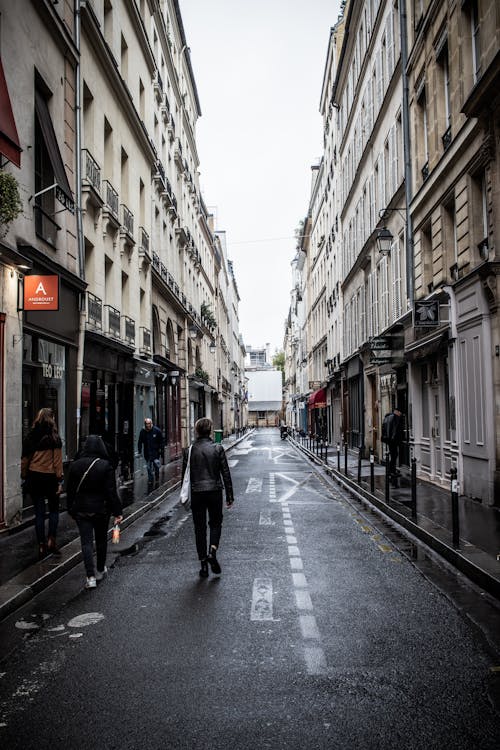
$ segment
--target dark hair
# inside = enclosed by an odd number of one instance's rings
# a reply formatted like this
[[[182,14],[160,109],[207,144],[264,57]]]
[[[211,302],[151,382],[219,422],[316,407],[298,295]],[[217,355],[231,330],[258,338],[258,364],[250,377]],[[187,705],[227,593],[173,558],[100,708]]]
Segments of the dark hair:
[[[211,419],[207,418],[200,418],[195,424],[195,431],[198,437],[210,437],[212,430],[213,424]]]

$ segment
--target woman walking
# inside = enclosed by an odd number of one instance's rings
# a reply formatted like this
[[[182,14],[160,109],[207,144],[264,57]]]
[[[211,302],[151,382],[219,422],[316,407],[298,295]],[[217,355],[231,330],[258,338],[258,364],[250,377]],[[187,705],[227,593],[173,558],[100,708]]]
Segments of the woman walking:
[[[68,511],[77,523],[80,535],[83,559],[86,572],[85,588],[93,589],[106,573],[107,537],[110,517],[113,513],[115,523],[120,523],[122,519],[122,506],[116,490],[115,472],[103,439],[97,435],[89,435],[86,440],[83,449],[70,467],[67,480],[67,501]],[[96,551],[96,566],[94,566],[93,548],[94,536]]]
[[[40,560],[48,554],[61,555],[56,543],[56,538],[59,516],[59,500],[63,484],[62,443],[58,433],[52,410],[48,408],[41,408],[38,413],[29,432],[23,442],[21,462],[21,478],[23,482],[23,490],[31,495],[35,512],[35,527]],[[45,533],[45,500],[48,500],[49,517],[48,542]]]
[[[191,446],[190,464],[191,506],[195,532],[196,547],[201,566],[199,576],[205,579],[208,575],[208,564],[214,574],[221,574],[221,568],[216,556],[219,545],[223,515],[223,486],[226,494],[226,505],[228,509],[234,502],[232,482],[229,467],[223,446],[215,443],[211,440],[212,422],[209,418],[201,418],[195,424],[196,441]],[[187,467],[189,448],[183,451],[183,463],[182,474],[183,478]],[[210,532],[209,537],[209,552],[207,556],[207,513]]]

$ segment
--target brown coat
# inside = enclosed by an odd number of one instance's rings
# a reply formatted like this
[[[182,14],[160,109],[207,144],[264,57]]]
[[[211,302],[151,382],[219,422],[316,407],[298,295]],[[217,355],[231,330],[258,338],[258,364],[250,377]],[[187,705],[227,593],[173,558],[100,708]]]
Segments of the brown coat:
[[[37,472],[45,474],[55,474],[59,482],[63,480],[63,472],[62,447],[56,447],[42,450],[36,450],[31,457],[23,455],[21,459],[21,478],[26,479],[28,474],[28,470],[32,472]]]

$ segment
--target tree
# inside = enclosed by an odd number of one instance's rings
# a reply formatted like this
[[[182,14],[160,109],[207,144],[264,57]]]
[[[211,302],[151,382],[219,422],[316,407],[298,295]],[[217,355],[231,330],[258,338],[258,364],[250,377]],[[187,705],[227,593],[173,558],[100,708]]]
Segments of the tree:
[[[285,355],[284,351],[276,351],[275,355],[273,356],[272,361],[273,366],[280,370],[281,370],[283,383],[284,385],[285,373]]]

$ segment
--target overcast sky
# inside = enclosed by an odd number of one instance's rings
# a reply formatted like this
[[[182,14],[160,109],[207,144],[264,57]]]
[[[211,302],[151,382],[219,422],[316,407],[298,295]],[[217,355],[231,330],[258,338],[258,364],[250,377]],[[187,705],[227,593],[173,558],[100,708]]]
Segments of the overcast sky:
[[[290,302],[291,276],[290,263],[295,254],[294,230],[307,213],[311,183],[311,165],[317,163],[322,153],[322,126],[319,104],[330,29],[338,19],[339,0],[209,0],[179,0],[202,112],[197,127],[197,143],[200,161],[200,184],[205,203],[216,215],[218,229],[227,231],[228,258],[233,261],[240,297],[240,331],[247,346],[258,347],[270,342],[272,352],[283,347],[284,325]]]

